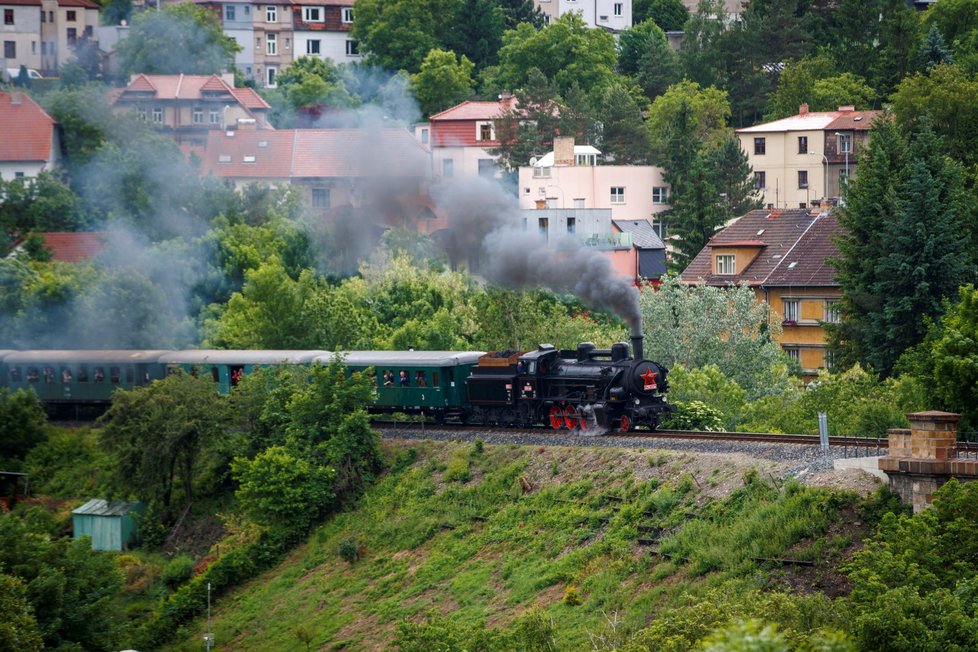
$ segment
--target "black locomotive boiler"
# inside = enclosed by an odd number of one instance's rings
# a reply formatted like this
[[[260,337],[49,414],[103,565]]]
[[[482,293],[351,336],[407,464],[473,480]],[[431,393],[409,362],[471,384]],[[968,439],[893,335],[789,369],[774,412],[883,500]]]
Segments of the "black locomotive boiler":
[[[635,355],[631,357],[628,344],[620,342],[607,349],[597,349],[593,343],[581,343],[576,350],[558,350],[551,345],[540,345],[535,351],[490,353],[480,358],[468,379],[468,417],[475,421],[510,426],[527,426],[537,423],[548,423],[553,429],[610,430],[630,431],[639,425],[655,429],[663,415],[675,409],[666,400],[668,369],[642,357],[642,337],[631,338]]]

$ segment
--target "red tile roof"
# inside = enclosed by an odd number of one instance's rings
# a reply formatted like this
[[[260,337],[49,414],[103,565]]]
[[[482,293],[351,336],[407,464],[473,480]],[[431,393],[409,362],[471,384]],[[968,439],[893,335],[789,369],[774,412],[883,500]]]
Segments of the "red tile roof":
[[[99,9],[100,7],[98,4],[89,0],[58,0],[58,5],[65,7],[81,7],[89,9]],[[5,0],[0,0],[1,3]]]
[[[201,169],[203,173],[230,178],[336,178],[392,176],[423,177],[429,173],[427,153],[407,130],[388,128],[375,131],[352,129],[319,129],[210,131]]]
[[[51,158],[55,131],[55,121],[36,103],[25,92],[0,92],[0,161],[46,161]]]
[[[41,0],[0,0],[0,4],[7,6],[41,6]]]
[[[869,130],[878,116],[884,115],[882,111],[847,111],[842,113],[825,127],[826,131],[849,130]]]
[[[241,105],[250,110],[255,109],[271,109],[270,105],[252,88],[245,87],[243,88],[233,88],[231,92]]]
[[[429,118],[430,122],[442,120],[490,120],[501,116],[504,111],[516,105],[516,98],[507,98],[495,102],[475,101],[467,101],[434,115]]]
[[[44,247],[52,251],[52,260],[64,262],[76,262],[89,259],[100,253],[103,248],[108,234],[100,232],[48,232],[43,234]]]
[[[153,93],[155,98],[181,100],[197,100],[205,98],[205,93],[226,93],[237,99],[247,108],[271,108],[253,89],[237,89],[217,75],[158,75],[136,74],[116,101],[125,100],[130,93]]]
[[[833,216],[803,209],[783,209],[779,211],[761,210],[751,211],[713,237],[710,242],[680,275],[684,282],[703,282],[710,285],[724,285],[741,283],[767,287],[802,286],[838,287],[833,269],[826,264],[826,259],[839,255],[832,239],[839,228]],[[721,247],[751,247],[754,252],[759,245],[757,238],[764,236],[761,251],[751,263],[737,275],[715,275],[712,257],[713,249]]]

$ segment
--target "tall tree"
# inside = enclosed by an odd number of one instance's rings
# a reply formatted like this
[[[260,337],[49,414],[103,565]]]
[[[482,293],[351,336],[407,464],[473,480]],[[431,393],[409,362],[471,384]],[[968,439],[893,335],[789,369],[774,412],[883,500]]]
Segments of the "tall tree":
[[[633,4],[633,23],[637,25],[647,20],[651,20],[664,31],[681,31],[690,16],[690,10],[679,0],[636,0]]]
[[[467,57],[474,65],[476,71],[496,62],[505,25],[505,14],[494,0],[462,0],[458,8],[458,16],[448,41],[449,48],[459,55]]]
[[[725,32],[726,14],[724,0],[699,0],[696,10],[685,24],[681,60],[686,78],[703,86],[719,86],[724,81],[725,55],[721,49],[721,40]]]
[[[208,74],[224,72],[233,64],[233,58],[239,47],[233,39],[225,35],[217,17],[212,11],[190,4],[169,5],[161,11],[146,11],[138,15],[134,20],[127,37],[118,44],[119,73],[122,79],[128,79],[131,73],[164,74]]]
[[[560,125],[558,94],[556,87],[539,69],[534,68],[529,71],[527,83],[513,94],[518,101],[515,106],[504,111],[501,116],[494,121],[496,136],[500,144],[494,153],[500,156],[499,163],[506,169],[513,171],[526,164],[532,156],[541,156],[552,150],[554,137]]]
[[[724,221],[742,215],[751,210],[761,207],[761,196],[753,181],[753,170],[749,164],[747,155],[741,147],[739,139],[731,134],[718,146],[708,148],[706,152],[707,169],[711,171],[711,176],[721,199],[721,205],[724,211]]]
[[[827,55],[818,55],[786,63],[779,76],[776,89],[769,95],[765,117],[770,121],[798,114],[800,104],[807,103],[811,106],[814,102],[813,88],[817,81],[832,76],[836,69],[832,60]]]
[[[527,23],[538,29],[543,27],[547,22],[547,16],[534,4],[533,0],[495,0],[503,11],[506,29],[514,29],[519,23]]]
[[[369,62],[391,70],[405,70],[409,73],[417,73],[427,53],[435,48],[450,49],[446,40],[453,32],[453,28],[462,0],[356,0],[356,18],[350,34],[360,42]]]
[[[694,159],[690,168],[680,183],[672,185],[672,205],[665,216],[671,231],[680,237],[674,262],[677,269],[684,269],[707,243],[719,227],[723,225],[726,219],[724,200],[716,183],[714,172],[706,153],[701,151]]]
[[[921,36],[921,24],[915,10],[911,8],[902,0],[885,0],[883,8],[877,47],[870,58],[870,67],[867,79],[871,87],[877,90],[881,97],[888,97],[903,78],[916,71],[918,64],[917,57],[918,47]]]
[[[625,84],[618,82],[607,89],[601,99],[597,113],[598,120],[602,127],[598,145],[604,157],[605,162],[620,165],[641,165],[647,163],[650,153],[647,130],[642,119],[640,106],[630,90]]]
[[[669,159],[688,157],[688,152],[678,152],[676,148],[688,150],[706,144],[719,144],[728,134],[727,120],[730,116],[730,107],[726,92],[713,87],[702,88],[695,82],[684,80],[672,86],[662,95],[656,98],[649,107],[647,119],[654,155],[659,164],[667,168]]]
[[[423,116],[429,116],[448,108],[468,98],[472,93],[474,82],[472,78],[473,64],[464,54],[457,59],[454,52],[433,49],[425,58],[418,73],[411,76],[411,87],[419,103]]]
[[[950,50],[947,46],[941,33],[936,23],[931,23],[930,29],[927,35],[922,42],[918,51],[918,58],[923,68],[928,68],[940,64],[949,64],[953,63],[953,56]]]

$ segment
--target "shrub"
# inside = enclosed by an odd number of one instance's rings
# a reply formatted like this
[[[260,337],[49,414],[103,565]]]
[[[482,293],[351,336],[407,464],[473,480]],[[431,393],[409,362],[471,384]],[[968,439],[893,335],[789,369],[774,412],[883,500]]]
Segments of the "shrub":
[[[563,603],[569,606],[576,606],[581,604],[581,599],[575,587],[571,585],[567,587],[563,599]]]
[[[358,541],[353,537],[349,537],[340,541],[338,545],[338,554],[342,559],[350,564],[356,563],[360,557],[360,547]]]
[[[694,400],[683,403],[676,403],[677,410],[667,420],[664,425],[669,428],[680,430],[714,431],[718,432],[723,430],[724,423],[722,413],[718,410],[707,405],[700,401]]]
[[[180,554],[171,559],[163,569],[161,576],[162,581],[170,588],[173,589],[190,579],[194,573],[194,562],[191,556],[186,554]]]
[[[451,457],[443,474],[444,480],[448,482],[455,481],[462,483],[466,482],[470,479],[469,462],[468,458],[463,454],[456,453]]]

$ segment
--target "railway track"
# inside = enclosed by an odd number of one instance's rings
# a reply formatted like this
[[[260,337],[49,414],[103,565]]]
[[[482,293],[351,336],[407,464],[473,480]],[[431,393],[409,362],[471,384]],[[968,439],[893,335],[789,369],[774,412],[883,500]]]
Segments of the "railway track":
[[[576,434],[584,438],[606,435],[634,439],[647,439],[651,441],[658,439],[674,439],[707,441],[785,444],[808,446],[819,446],[821,442],[820,437],[815,435],[730,432],[717,432],[670,430],[658,430],[654,431],[638,430],[627,432],[613,431],[606,433],[598,433],[592,430],[584,432],[579,430],[555,430],[543,426],[535,428],[511,428],[488,425],[474,425],[428,424],[375,420],[374,425],[399,431],[403,433],[414,432],[450,433],[462,430],[470,434],[539,435],[549,433],[564,435]],[[829,437],[829,445],[841,447],[877,448],[883,452],[888,446],[886,439],[874,438]]]

